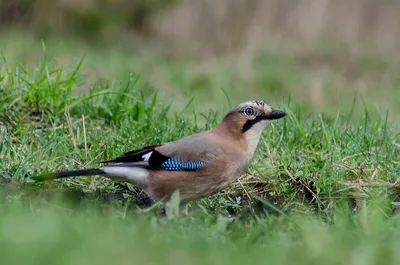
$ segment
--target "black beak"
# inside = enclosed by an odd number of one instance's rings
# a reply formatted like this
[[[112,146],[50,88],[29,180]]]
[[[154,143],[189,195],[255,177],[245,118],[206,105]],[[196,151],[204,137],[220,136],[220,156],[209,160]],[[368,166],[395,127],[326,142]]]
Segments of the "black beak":
[[[264,118],[262,119],[270,120],[274,120],[282,118],[287,115],[286,114],[284,111],[277,110],[273,109],[271,113],[261,116]]]

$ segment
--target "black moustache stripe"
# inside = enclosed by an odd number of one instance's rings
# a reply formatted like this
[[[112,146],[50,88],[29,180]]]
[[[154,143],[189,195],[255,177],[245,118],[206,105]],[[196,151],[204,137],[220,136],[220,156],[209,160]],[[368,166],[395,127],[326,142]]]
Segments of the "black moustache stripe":
[[[253,127],[254,125],[263,120],[262,117],[256,117],[255,119],[251,120],[247,120],[244,125],[242,129],[242,133],[244,133]]]

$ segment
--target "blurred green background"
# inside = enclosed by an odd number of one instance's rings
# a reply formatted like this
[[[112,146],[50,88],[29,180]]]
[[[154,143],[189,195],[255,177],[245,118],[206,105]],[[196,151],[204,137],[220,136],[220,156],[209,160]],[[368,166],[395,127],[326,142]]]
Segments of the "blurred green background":
[[[251,263],[292,264],[400,264],[399,250],[400,100],[400,54],[400,1],[381,0],[76,0],[0,0],[0,256],[2,264],[238,264]],[[263,135],[253,163],[241,180],[217,195],[190,204],[188,216],[161,218],[158,208],[147,208],[151,203],[139,189],[102,178],[77,178],[38,184],[30,181],[29,176],[45,172],[83,167],[94,161],[111,158],[131,149],[171,140],[215,126],[231,105],[251,99],[263,100],[288,112],[288,116],[268,128]]]
[[[338,110],[354,109],[362,114],[366,105],[371,111],[383,114],[390,110],[392,120],[400,110],[398,81],[399,59],[397,48],[400,42],[400,2],[389,1],[355,0],[350,2],[342,0],[301,0],[297,1],[285,0],[252,1],[230,0],[211,1],[181,0],[102,0],[64,0],[0,0],[0,47],[7,59],[33,68],[42,57],[45,44],[47,57],[54,67],[76,65],[82,56],[86,55],[82,72],[85,76],[85,82],[76,91],[87,91],[89,84],[103,80],[125,81],[131,73],[140,74],[149,85],[148,90],[160,90],[160,98],[171,103],[170,94],[174,93],[173,106],[181,107],[189,97],[195,96],[195,106],[201,109],[216,107],[225,98],[224,89],[234,103],[250,98],[256,98],[274,102],[290,97],[291,101],[313,111],[336,114]]]

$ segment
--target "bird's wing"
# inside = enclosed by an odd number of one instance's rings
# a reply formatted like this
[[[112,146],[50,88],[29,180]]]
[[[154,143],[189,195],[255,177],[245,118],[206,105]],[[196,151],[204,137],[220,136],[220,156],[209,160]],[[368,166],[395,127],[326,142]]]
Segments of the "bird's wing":
[[[160,144],[156,145],[154,145],[148,146],[128,152],[122,155],[110,160],[101,161],[98,163],[126,163],[143,162],[147,162],[154,149],[162,145]]]
[[[150,168],[157,169],[162,169],[172,171],[189,171],[196,170],[209,163],[219,155],[222,153],[221,147],[205,133],[201,133],[185,137],[177,141],[164,144],[149,146],[135,150],[129,152],[112,160],[102,161],[102,163],[113,163],[121,165],[122,164],[129,163],[130,165],[147,163]]]

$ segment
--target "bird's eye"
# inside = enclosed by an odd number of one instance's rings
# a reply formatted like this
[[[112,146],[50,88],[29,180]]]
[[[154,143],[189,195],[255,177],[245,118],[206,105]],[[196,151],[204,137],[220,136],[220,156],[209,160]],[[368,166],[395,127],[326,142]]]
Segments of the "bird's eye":
[[[248,116],[253,116],[254,114],[254,109],[250,107],[247,107],[244,111],[244,113]]]

